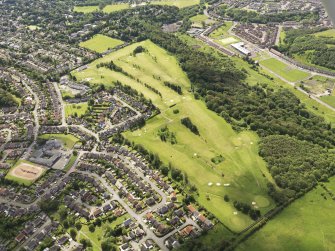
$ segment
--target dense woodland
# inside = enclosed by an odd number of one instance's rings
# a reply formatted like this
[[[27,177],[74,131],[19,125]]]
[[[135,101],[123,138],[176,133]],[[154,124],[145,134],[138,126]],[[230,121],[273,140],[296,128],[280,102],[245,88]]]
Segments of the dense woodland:
[[[290,29],[286,30],[286,37],[279,47],[277,49],[283,53],[289,56],[293,57],[296,55],[301,55],[306,57],[307,61],[313,64],[331,69],[335,69],[335,50],[333,46],[335,45],[335,39],[330,37],[318,37],[312,34],[317,32],[325,30],[324,28],[316,28],[312,29],[306,28],[301,29]]]
[[[297,139],[286,135],[272,135],[262,139],[260,147],[260,154],[268,164],[268,167],[278,186],[284,189],[279,193],[274,193],[272,194],[277,201],[281,202],[296,195],[309,190],[315,186],[318,181],[327,181],[329,176],[333,176],[335,173],[335,151],[330,151],[318,145],[303,141]]]

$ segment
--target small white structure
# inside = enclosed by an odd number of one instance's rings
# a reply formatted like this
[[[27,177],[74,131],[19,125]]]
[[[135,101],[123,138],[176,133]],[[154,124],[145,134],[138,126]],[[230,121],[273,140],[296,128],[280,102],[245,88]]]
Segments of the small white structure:
[[[250,56],[251,54],[251,53],[247,48],[246,50],[244,42],[239,42],[237,43],[231,44],[232,47],[237,50],[241,53],[246,56]]]

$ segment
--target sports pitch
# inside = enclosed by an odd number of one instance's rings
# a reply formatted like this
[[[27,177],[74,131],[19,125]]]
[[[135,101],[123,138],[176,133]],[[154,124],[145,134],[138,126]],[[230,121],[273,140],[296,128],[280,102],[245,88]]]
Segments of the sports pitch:
[[[25,162],[21,161],[15,166],[10,170],[6,177],[6,179],[18,182],[19,183],[26,185],[30,185],[40,177],[42,176],[42,174],[47,170],[41,166],[29,162]]]

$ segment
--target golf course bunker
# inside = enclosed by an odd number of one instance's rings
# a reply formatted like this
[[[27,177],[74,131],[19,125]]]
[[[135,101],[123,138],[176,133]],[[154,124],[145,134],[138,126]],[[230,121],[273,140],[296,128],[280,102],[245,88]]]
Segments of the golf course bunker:
[[[37,165],[26,163],[20,163],[20,164],[11,170],[9,174],[14,177],[24,180],[33,181],[37,179],[44,173],[45,169],[42,167]]]

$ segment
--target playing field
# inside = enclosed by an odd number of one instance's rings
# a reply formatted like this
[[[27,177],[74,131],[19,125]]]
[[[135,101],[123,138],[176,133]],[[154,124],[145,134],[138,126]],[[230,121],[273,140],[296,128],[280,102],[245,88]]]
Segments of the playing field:
[[[86,41],[79,44],[80,46],[91,50],[100,53],[102,53],[108,50],[109,49],[115,48],[115,47],[123,44],[123,41],[109,37],[104,35],[99,34],[97,35],[96,35],[92,38]]]
[[[31,184],[40,177],[42,176],[42,174],[47,170],[41,166],[35,164],[27,161],[19,161],[9,172],[6,177],[6,179],[15,181],[21,184],[25,185],[29,185]]]
[[[121,4],[116,4],[108,5],[102,10],[106,13],[110,13],[120,11],[125,9],[129,9],[130,7],[131,6],[127,3],[119,3]]]
[[[158,5],[164,5],[175,6],[179,8],[182,8],[190,6],[199,4],[200,2],[200,0],[165,0],[161,1],[152,1],[151,4]]]
[[[321,186],[318,187],[293,203],[287,208],[273,219],[263,228],[250,237],[247,241],[237,248],[238,251],[265,251],[272,250],[283,251],[290,250],[313,251],[325,251],[334,250],[335,244],[335,229],[332,223],[335,222],[335,202]],[[326,187],[333,193],[335,193],[335,180],[333,177],[330,183],[325,183]],[[326,200],[322,195],[326,196]]]
[[[74,12],[78,12],[86,14],[89,13],[96,11],[100,10],[99,9],[99,6],[75,6],[73,10]]]
[[[240,231],[253,222],[249,217],[240,213],[234,214],[235,210],[232,204],[235,199],[249,203],[255,201],[263,213],[274,206],[267,194],[267,185],[268,180],[272,181],[264,162],[259,156],[257,143],[259,139],[256,134],[249,132],[236,133],[224,119],[207,109],[205,103],[195,99],[189,91],[190,83],[186,75],[180,68],[176,59],[164,50],[148,40],[140,43],[134,44],[112,53],[90,64],[89,68],[81,72],[73,72],[79,81],[89,78],[91,83],[112,85],[113,81],[118,80],[122,83],[128,85],[142,93],[160,109],[161,114],[148,121],[145,127],[140,130],[123,134],[130,140],[143,145],[148,149],[158,154],[165,163],[170,163],[188,174],[189,181],[199,189],[199,202],[212,212],[226,225],[234,231]],[[161,141],[157,134],[158,130],[165,125],[176,134],[177,144],[173,145]],[[113,72],[105,68],[95,68],[99,62],[107,62],[111,60],[129,74],[132,78],[126,76],[119,72]],[[200,136],[196,136],[180,123],[180,119],[188,116],[200,131]],[[182,87],[183,95],[179,95],[164,85],[163,81],[169,81],[177,84]],[[132,56],[132,51],[139,45],[145,47],[148,52]],[[224,157],[224,161],[215,165],[210,159],[220,155]],[[145,87],[142,83],[146,83],[161,93],[162,98],[150,89]],[[223,199],[224,195],[229,195],[231,201],[226,203]],[[180,110],[178,114],[173,113],[176,109]],[[138,83],[135,79],[140,79]]]
[[[260,61],[260,64],[266,68],[290,82],[295,82],[307,79],[310,75],[309,73],[293,68],[286,64],[274,58],[270,58],[262,61]]]

